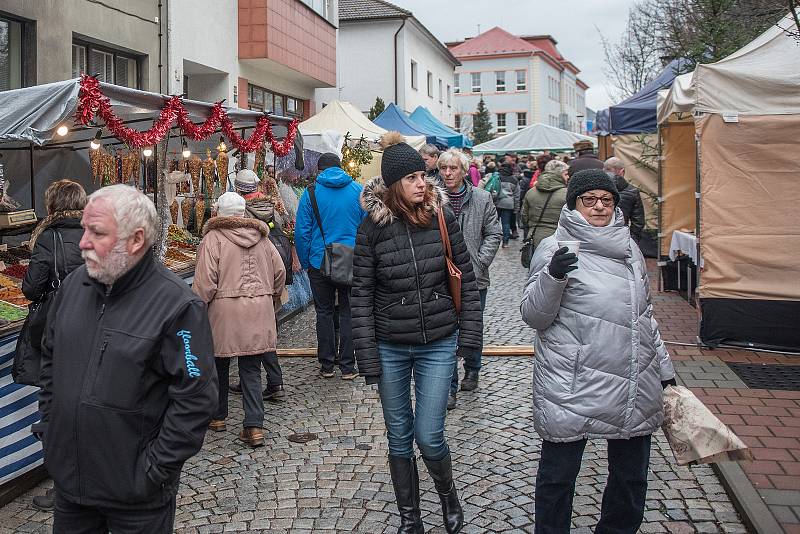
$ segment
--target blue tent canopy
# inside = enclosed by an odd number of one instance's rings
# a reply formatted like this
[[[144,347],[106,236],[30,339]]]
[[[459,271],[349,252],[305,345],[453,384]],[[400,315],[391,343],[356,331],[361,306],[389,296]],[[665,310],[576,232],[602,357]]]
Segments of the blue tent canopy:
[[[410,116],[409,118],[430,134],[440,136],[446,138],[448,146],[459,148],[472,146],[471,140],[466,136],[446,126],[433,116],[428,109],[422,106],[418,106]]]
[[[447,138],[428,131],[407,117],[404,112],[397,107],[394,103],[390,103],[380,115],[373,120],[374,123],[383,128],[390,131],[397,131],[404,135],[411,135],[415,136],[426,135],[426,142],[444,146],[448,145]]]
[[[675,77],[685,72],[691,64],[686,59],[676,59],[664,68],[659,75],[644,86],[639,92],[620,103],[609,108],[610,134],[653,133],[657,131],[657,91],[671,87]]]

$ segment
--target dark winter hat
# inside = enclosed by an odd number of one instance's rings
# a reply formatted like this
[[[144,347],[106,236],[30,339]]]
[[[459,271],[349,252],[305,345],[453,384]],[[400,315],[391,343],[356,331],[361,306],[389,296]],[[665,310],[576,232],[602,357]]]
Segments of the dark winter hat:
[[[384,182],[387,187],[400,180],[405,176],[412,173],[426,170],[426,165],[421,155],[414,149],[405,142],[405,138],[397,132],[389,132],[381,138],[381,144],[384,148],[381,165],[381,174]]]
[[[341,167],[341,161],[337,154],[331,153],[324,153],[319,158],[317,166],[319,171],[322,171],[328,168],[333,167]]]
[[[587,169],[576,173],[569,179],[567,187],[566,203],[569,210],[575,210],[577,197],[588,191],[595,190],[604,190],[609,192],[613,195],[615,207],[619,202],[620,198],[619,193],[613,180],[609,177],[607,173],[601,169]]]
[[[591,140],[582,140],[573,144],[574,151],[579,152],[589,150],[594,150],[594,146]]]
[[[507,163],[503,163],[505,164],[500,165],[499,169],[498,173],[502,176],[512,176],[513,174],[513,170],[511,165]]]

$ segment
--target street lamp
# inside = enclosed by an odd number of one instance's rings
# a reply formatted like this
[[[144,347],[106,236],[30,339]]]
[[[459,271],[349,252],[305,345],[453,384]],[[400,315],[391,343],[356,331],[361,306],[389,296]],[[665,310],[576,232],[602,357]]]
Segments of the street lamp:
[[[579,133],[583,134],[584,133],[583,128],[583,124],[584,114],[580,113],[579,112],[576,116],[577,119],[579,124]]]

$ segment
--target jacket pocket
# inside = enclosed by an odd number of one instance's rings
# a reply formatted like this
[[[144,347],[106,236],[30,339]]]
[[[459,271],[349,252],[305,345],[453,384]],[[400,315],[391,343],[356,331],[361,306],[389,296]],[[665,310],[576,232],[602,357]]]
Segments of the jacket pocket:
[[[119,410],[134,410],[141,407],[144,379],[149,370],[149,361],[157,346],[157,339],[142,337],[115,330],[108,329],[104,333],[100,347],[96,372],[91,391],[91,402]]]
[[[433,295],[435,300],[437,300],[441,298],[447,299],[452,302],[453,300],[452,296],[448,294],[439,293],[434,291]]]
[[[573,367],[573,372],[570,391],[573,395],[575,392],[578,375],[580,370],[580,365],[582,352],[579,346],[575,355]]]
[[[400,299],[392,302],[388,304],[376,309],[377,312],[383,312],[399,304],[401,305],[405,304],[406,300],[404,296]]]

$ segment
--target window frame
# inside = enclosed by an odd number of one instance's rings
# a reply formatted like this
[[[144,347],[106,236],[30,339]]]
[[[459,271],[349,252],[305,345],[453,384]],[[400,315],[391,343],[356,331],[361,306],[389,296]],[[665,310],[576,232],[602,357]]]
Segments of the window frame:
[[[507,92],[506,77],[506,71],[495,71],[495,77],[496,83],[495,92],[501,93],[502,92]]]
[[[455,114],[454,117],[454,128],[456,131],[460,131],[461,127],[461,114]]]
[[[418,90],[418,66],[417,62],[413,60],[410,60],[411,64],[411,88],[414,90]]]
[[[110,81],[106,80],[100,80],[117,85],[121,85],[117,80],[117,63],[119,58],[134,62],[136,69],[136,79],[133,85],[126,85],[125,87],[142,90],[142,74],[143,56],[133,53],[131,53],[108,46],[98,44],[79,38],[73,37],[71,46],[83,48],[84,58],[84,65],[87,70],[90,69],[89,60],[92,51],[112,56],[111,70],[114,79]],[[72,69],[71,72],[75,78],[76,73]],[[71,69],[75,68],[73,63]],[[86,74],[95,74],[86,72]]]
[[[441,78],[439,78],[438,81],[439,99],[439,103],[443,103],[443,82]]]
[[[259,85],[248,82],[247,88],[248,106],[249,110],[295,118],[304,119],[304,100],[299,97],[295,97],[274,91]],[[272,102],[271,106],[267,111],[264,104],[268,95]],[[254,95],[256,91],[260,91],[262,97],[260,102],[256,102]],[[290,111],[289,106],[290,101],[296,102],[296,111]],[[281,103],[281,114],[277,113],[276,101]]]
[[[433,82],[434,78],[432,72],[428,70],[427,72],[426,70],[426,77],[427,93],[429,98],[434,98],[434,89]]]
[[[481,93],[481,72],[471,72],[471,93]],[[477,75],[477,80],[478,82],[476,86],[475,82],[475,78]]]
[[[496,113],[496,133],[507,133],[507,120],[506,113]],[[502,117],[502,125],[500,124]]]
[[[447,106],[450,107],[451,107],[451,89],[450,85],[447,85],[446,88],[447,89],[446,94]]]
[[[460,92],[460,73],[454,73],[453,90],[453,94],[459,94]]]
[[[516,70],[516,91],[527,91],[527,74],[526,70]],[[522,74],[522,81],[520,84],[520,74]]]
[[[518,112],[516,113],[517,117],[517,129],[519,129],[527,127],[527,112]]]

